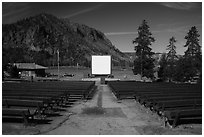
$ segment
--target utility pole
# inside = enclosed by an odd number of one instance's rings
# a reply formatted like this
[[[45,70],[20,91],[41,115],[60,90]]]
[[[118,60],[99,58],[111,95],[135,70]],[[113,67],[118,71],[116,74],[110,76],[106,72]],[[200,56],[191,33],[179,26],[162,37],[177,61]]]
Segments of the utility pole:
[[[58,63],[58,80],[60,78],[59,75],[59,48],[57,51]]]

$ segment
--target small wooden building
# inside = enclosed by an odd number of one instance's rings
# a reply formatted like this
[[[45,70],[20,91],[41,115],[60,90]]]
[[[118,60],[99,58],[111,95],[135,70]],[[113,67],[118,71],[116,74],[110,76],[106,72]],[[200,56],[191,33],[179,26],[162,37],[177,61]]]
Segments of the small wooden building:
[[[45,70],[48,68],[34,63],[14,63],[13,65],[17,67],[18,70],[21,77],[32,77],[30,76],[37,77],[45,77],[46,73],[45,74]]]

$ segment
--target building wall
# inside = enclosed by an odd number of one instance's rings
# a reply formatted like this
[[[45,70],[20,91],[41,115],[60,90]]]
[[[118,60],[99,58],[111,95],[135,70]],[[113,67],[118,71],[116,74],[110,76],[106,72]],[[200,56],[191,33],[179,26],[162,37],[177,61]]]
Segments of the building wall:
[[[45,75],[45,69],[38,69],[34,70],[18,70],[22,73],[21,74],[20,73],[21,77],[32,77],[30,76],[37,77],[44,77]]]
[[[27,70],[23,70],[19,72],[22,72],[20,73],[21,77],[32,77],[30,76],[36,77],[35,72],[33,71]]]

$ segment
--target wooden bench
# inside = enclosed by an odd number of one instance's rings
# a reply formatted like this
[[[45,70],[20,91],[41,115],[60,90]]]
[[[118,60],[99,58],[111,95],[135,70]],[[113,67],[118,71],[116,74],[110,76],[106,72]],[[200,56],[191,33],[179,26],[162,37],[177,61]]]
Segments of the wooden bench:
[[[11,99],[3,99],[2,102],[2,106],[6,107],[7,108],[14,107],[18,107],[31,108],[35,108],[35,113],[42,114],[47,106],[44,106],[44,102],[39,100],[27,100]]]
[[[172,127],[176,127],[179,121],[180,120],[184,118],[187,119],[202,119],[202,108],[197,108],[199,109],[190,109],[178,110],[164,111],[163,117],[164,116],[166,118],[165,123],[165,127],[167,124],[167,122],[172,121],[173,121]]]
[[[169,101],[178,100],[193,99],[201,99],[201,96],[166,96],[164,97],[152,97],[145,99],[143,103],[144,103],[146,107],[151,107],[157,104],[158,102],[163,101]]]
[[[163,93],[161,94],[145,94],[137,95],[136,93],[135,98],[135,99],[142,104],[146,102],[148,100],[152,98],[160,98],[164,97],[162,98],[167,97],[174,97],[175,98],[181,96],[179,97],[184,97],[185,96],[186,97],[199,96],[199,94],[193,93],[187,93],[179,94],[181,93],[177,94],[177,93],[172,94],[174,93],[168,94]]]
[[[195,109],[197,105],[201,105],[202,104],[202,100],[200,99],[184,99],[186,100],[181,100],[165,101],[159,101],[158,104],[157,104],[154,106],[153,107],[154,110],[158,112],[162,111],[163,113],[166,109],[170,108],[174,108],[176,109],[180,107],[195,107]]]
[[[33,119],[33,114],[30,113],[29,109],[23,108],[2,108],[2,118],[14,118],[23,119],[24,124],[27,125],[28,125],[30,119]]]

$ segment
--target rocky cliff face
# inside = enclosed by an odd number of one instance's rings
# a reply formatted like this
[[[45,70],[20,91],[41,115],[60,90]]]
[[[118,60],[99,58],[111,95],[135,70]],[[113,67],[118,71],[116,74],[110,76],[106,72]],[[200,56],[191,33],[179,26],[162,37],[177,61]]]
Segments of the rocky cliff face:
[[[59,50],[60,56],[60,65],[75,65],[78,63],[83,66],[90,66],[91,55],[111,55],[113,60],[113,64],[119,66],[123,64],[130,61],[127,55],[124,54],[112,45],[111,41],[100,31],[82,24],[74,23],[67,19],[60,19],[52,15],[48,14],[39,14],[39,15],[21,20],[13,24],[3,24],[2,29],[2,44],[3,64],[15,62],[34,62],[41,65],[50,66],[57,64],[57,53]]]

